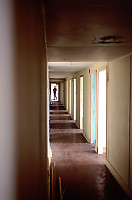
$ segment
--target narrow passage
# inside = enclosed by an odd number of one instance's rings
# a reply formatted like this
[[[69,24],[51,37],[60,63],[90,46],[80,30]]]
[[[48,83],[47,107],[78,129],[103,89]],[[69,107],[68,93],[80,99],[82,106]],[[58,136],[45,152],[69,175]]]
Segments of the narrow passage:
[[[54,162],[54,200],[60,200],[59,183],[59,176],[61,179],[61,183],[63,198],[63,200],[111,200],[116,199],[125,200],[129,199],[125,194],[119,185],[108,170],[105,165],[105,155],[99,155],[95,153],[94,148],[91,144],[87,142],[82,133],[82,130],[78,129],[71,117],[60,102],[53,102],[50,106],[50,144],[52,152],[52,158],[53,156],[52,162]]]

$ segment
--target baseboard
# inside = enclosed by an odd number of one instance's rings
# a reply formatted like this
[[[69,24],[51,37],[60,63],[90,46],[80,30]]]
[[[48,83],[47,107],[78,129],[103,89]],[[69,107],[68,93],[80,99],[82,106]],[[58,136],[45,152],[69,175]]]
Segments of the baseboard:
[[[127,185],[123,180],[121,177],[113,167],[110,162],[106,159],[106,165],[108,169],[109,169],[111,173],[117,181],[122,188],[130,198],[131,200],[132,198],[132,192]]]

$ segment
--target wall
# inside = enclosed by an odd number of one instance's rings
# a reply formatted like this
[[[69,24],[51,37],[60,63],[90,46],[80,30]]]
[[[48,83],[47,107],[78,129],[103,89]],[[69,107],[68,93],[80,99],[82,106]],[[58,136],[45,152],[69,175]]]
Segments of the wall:
[[[67,90],[68,92],[68,109],[67,109],[70,114],[70,78],[67,79],[67,85],[68,83],[67,87],[68,86]]]
[[[83,122],[84,134],[88,141],[90,142],[91,140],[91,136],[90,132],[91,128],[90,130],[91,125],[90,120],[90,80],[89,69],[87,69],[83,71],[83,78],[84,82],[83,87],[84,91],[83,104]]]
[[[13,6],[13,2],[5,0],[0,1],[0,39],[1,43],[0,48],[0,199],[7,200],[9,199],[14,200],[16,193],[16,177],[17,179],[15,160],[16,162],[16,138],[17,134],[16,113],[16,106],[15,102],[16,94],[15,78],[16,80],[15,72],[16,68],[15,67],[15,61],[14,59],[15,55],[14,32],[14,25]]]
[[[66,94],[67,98],[66,99],[66,104],[67,106],[66,107],[70,115],[71,114],[72,115],[71,111],[73,108],[71,106],[72,101],[71,103],[72,95],[74,95],[70,93],[70,83],[71,85],[72,86],[72,83],[69,82],[71,82],[71,77],[68,77],[66,80],[67,84],[65,85],[67,85],[66,90],[67,91]],[[71,88],[72,88],[73,87],[71,87]]]
[[[130,173],[132,170],[132,165],[130,166],[131,161],[132,157],[130,154],[130,136],[131,138],[130,131],[130,120],[129,122],[130,116],[130,66],[130,56],[126,56],[110,63],[109,64],[107,69],[107,73],[109,73],[109,79],[107,82],[107,165],[110,170],[116,178],[118,181],[127,192],[130,193],[130,190],[127,188],[131,186],[131,179]]]
[[[80,76],[83,75],[84,84],[83,93],[84,91],[83,106],[84,110],[83,111],[84,116],[83,125],[84,128],[83,133],[87,140],[91,142],[90,117],[90,77],[89,68],[91,73],[93,72],[103,70],[107,65],[107,79],[109,79],[107,82],[107,156],[106,165],[122,187],[128,194],[128,195],[132,197],[132,115],[131,109],[132,101],[132,56],[129,55],[114,61],[110,63],[94,63],[86,69],[83,70],[75,74],[74,77],[76,77],[77,85],[77,118],[76,123],[79,128],[80,124]]]
[[[131,112],[130,117],[130,187],[132,191],[132,56],[131,54],[130,66],[131,76],[131,80],[130,78],[131,82],[131,107],[130,114]]]
[[[64,94],[65,102],[64,100],[65,104],[64,103],[66,110],[68,110],[68,82],[69,81],[65,80],[64,85],[65,85]]]
[[[83,80],[84,84],[83,85],[83,93],[84,97],[83,98],[83,133],[86,138],[90,143],[91,141],[91,110],[90,89],[90,75],[89,70],[90,70],[92,74],[92,71],[99,70],[103,69],[106,65],[108,63],[104,62],[99,62],[101,63],[94,63],[90,65],[90,66],[83,70],[75,74],[74,77],[76,77],[77,83],[76,97],[77,109],[77,116],[76,123],[79,128],[80,126],[80,76],[84,75],[83,76]]]
[[[64,105],[64,82],[60,82],[60,100]]]
[[[72,119],[74,118],[74,81],[72,77],[68,77],[65,82],[66,88],[65,86],[66,90],[65,93],[66,97],[65,100],[66,108],[71,115]],[[71,94],[70,91],[70,80],[71,82]],[[71,103],[70,101],[71,98]],[[71,110],[71,112],[69,111]],[[71,109],[70,108],[71,106]]]
[[[42,18],[40,5],[34,1],[12,1],[4,0],[0,2],[0,39],[1,43],[0,48],[0,89],[1,93],[0,104],[0,163],[0,200],[39,199],[47,199],[48,183],[48,142],[47,132],[48,126],[46,118],[47,116],[47,97],[46,93],[47,89],[47,70],[46,51],[44,47],[44,40],[42,30]],[[44,112],[40,112],[42,108]]]

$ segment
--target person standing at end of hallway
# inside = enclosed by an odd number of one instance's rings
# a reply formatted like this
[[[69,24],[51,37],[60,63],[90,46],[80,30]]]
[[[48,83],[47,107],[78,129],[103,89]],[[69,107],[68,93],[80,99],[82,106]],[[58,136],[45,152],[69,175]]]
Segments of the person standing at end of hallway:
[[[57,99],[56,95],[57,89],[55,85],[53,90],[54,96],[54,100]]]

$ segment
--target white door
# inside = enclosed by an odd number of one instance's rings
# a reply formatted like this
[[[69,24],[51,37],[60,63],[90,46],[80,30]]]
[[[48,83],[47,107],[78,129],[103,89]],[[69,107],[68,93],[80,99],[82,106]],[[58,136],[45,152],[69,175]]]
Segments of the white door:
[[[81,76],[80,79],[80,129],[83,129],[83,76]]]
[[[76,79],[74,79],[74,120],[76,120]]]
[[[104,151],[105,153],[106,145],[106,70],[104,70],[99,72],[99,76],[98,89],[99,87],[98,96],[98,154],[103,154]]]

